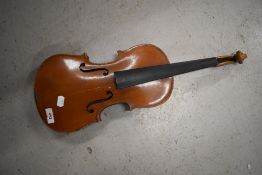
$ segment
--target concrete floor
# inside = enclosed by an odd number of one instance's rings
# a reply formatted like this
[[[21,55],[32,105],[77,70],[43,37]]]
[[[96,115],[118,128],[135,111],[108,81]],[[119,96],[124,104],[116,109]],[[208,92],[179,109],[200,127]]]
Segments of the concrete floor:
[[[111,175],[134,174],[173,174],[180,175],[199,174],[203,175],[210,174],[219,175],[229,174],[244,175],[249,174],[262,175],[262,61],[261,57],[262,37],[262,0],[256,0],[192,0],[166,1],[141,0],[133,1],[127,0],[53,1],[49,0],[37,1],[29,1],[0,0],[0,55],[1,60],[0,79],[0,130],[1,134],[0,155],[0,174],[25,174],[29,175],[40,174],[86,174],[90,175],[99,174]],[[33,96],[33,83],[36,69],[46,57],[58,53],[68,53],[79,54],[86,51],[94,62],[106,62],[112,60],[117,50],[126,49],[139,43],[151,43],[160,47],[168,56],[171,62],[175,62],[227,54],[240,49],[248,53],[248,60],[242,65],[232,65],[224,67],[208,69],[175,77],[175,88],[169,100],[161,106],[148,109],[136,109],[132,111],[125,111],[121,105],[114,106],[105,110],[102,115],[103,121],[70,134],[56,133],[45,126],[37,113]]]

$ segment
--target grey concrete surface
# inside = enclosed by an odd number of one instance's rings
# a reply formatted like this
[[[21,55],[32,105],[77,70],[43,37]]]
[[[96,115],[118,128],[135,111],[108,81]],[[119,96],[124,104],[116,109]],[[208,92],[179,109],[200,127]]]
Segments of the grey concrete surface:
[[[261,57],[262,35],[262,0],[172,0],[140,0],[132,1],[126,0],[54,1],[50,0],[34,1],[0,0],[0,56],[1,60],[0,79],[0,174],[6,175],[13,174],[49,174],[63,175],[68,174],[103,174],[107,175],[138,174],[166,174],[187,175],[191,174],[212,175],[222,175],[227,174],[244,175],[251,174],[262,175],[262,61]],[[171,97],[165,104],[154,108],[125,111],[121,105],[113,106],[105,110],[102,114],[103,121],[70,134],[56,133],[45,126],[37,113],[33,96],[33,86],[36,69],[46,57],[58,53],[68,53],[79,54],[86,51],[93,62],[110,62],[118,49],[126,49],[139,43],[151,43],[160,47],[168,56],[171,62],[175,62],[214,56],[230,53],[240,49],[248,53],[248,59],[244,65],[234,65],[213,69],[208,69],[175,77],[175,87]]]

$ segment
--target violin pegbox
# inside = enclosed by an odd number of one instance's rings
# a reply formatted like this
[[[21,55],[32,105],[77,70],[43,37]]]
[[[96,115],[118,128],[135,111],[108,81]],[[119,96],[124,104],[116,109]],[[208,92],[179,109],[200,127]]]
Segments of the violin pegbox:
[[[221,56],[219,57],[217,57],[218,65],[216,66],[221,66],[229,64],[240,63],[238,64],[243,64],[243,61],[247,58],[247,54],[246,54],[243,52],[239,50],[234,54]]]

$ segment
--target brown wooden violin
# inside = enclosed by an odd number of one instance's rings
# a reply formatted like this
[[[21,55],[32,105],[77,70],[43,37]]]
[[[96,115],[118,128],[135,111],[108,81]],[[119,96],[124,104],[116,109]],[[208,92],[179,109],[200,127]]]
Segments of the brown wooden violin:
[[[170,64],[167,57],[164,52],[154,45],[146,44],[136,46],[124,51],[119,51],[114,61],[103,64],[98,64],[90,62],[87,54],[77,55],[73,55],[61,54],[52,56],[46,59],[39,68],[36,78],[34,91],[37,107],[43,121],[51,128],[57,131],[66,132],[71,132],[79,129],[91,123],[100,121],[100,113],[107,107],[116,104],[123,103],[128,105],[129,109],[151,107],[159,105],[166,101],[169,97],[173,88],[173,76],[193,71],[210,67],[215,67],[236,62],[242,64],[247,55],[239,51],[232,55],[228,55]]]

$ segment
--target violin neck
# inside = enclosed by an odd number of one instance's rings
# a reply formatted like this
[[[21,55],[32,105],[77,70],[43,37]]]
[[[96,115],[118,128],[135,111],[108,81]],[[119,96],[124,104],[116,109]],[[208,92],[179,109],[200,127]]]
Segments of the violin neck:
[[[116,87],[119,89],[130,87],[148,82],[165,78],[172,77],[176,75],[182,74],[206,68],[220,66],[237,62],[241,64],[246,57],[242,52],[238,51],[235,55],[228,55],[220,57],[215,57],[196,60],[176,63],[160,65],[141,68],[134,69],[115,72],[114,74],[116,82]]]

